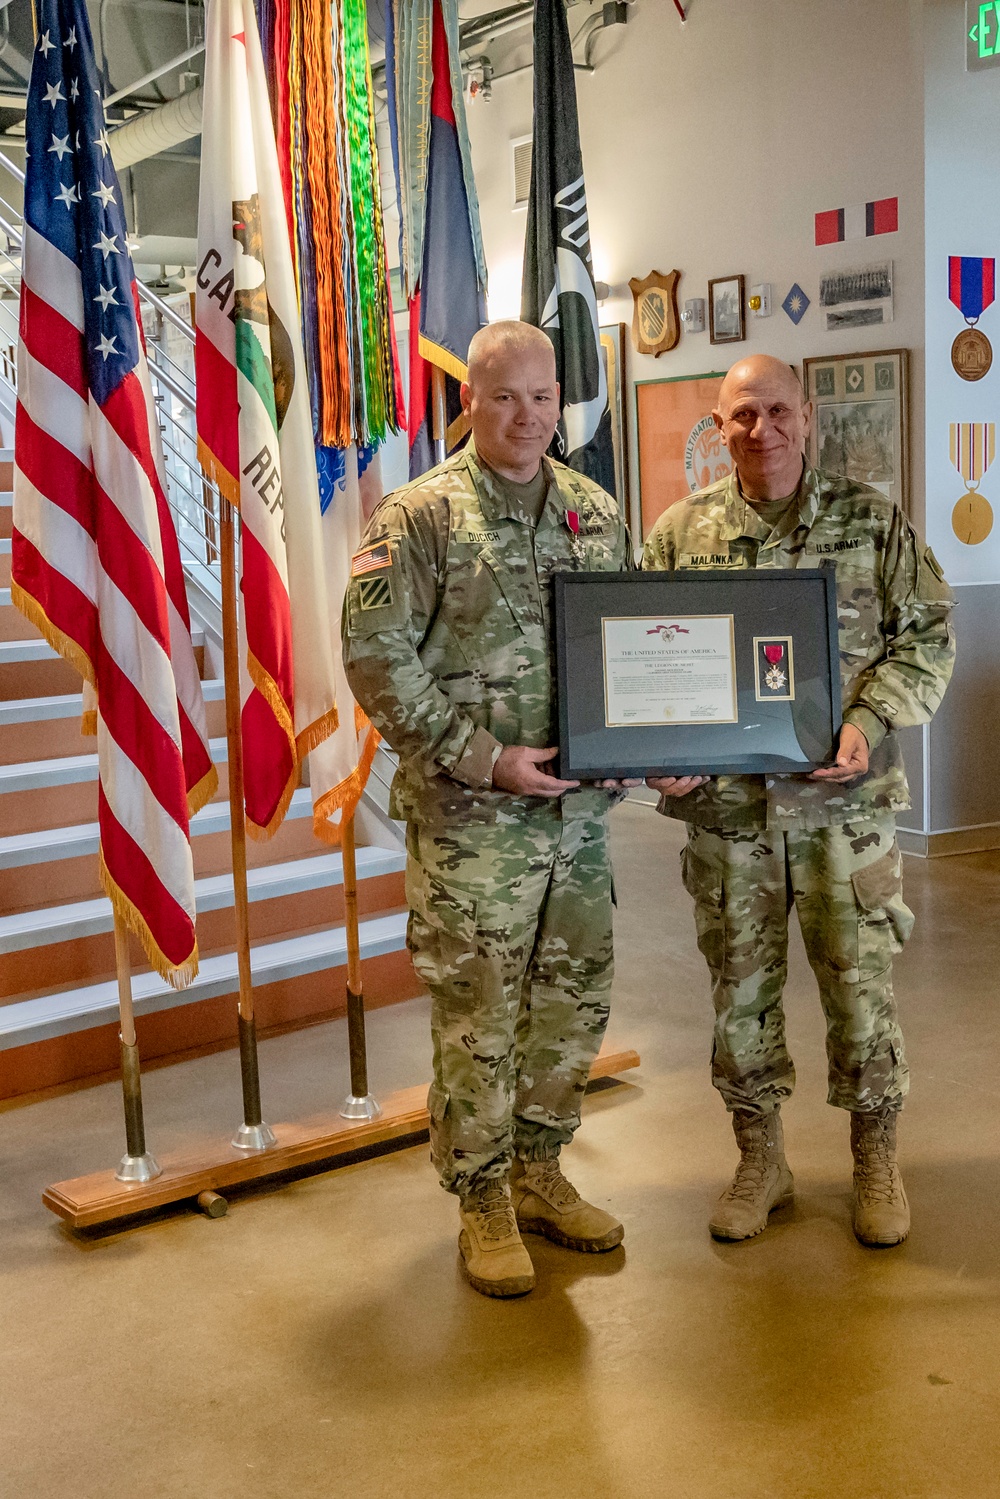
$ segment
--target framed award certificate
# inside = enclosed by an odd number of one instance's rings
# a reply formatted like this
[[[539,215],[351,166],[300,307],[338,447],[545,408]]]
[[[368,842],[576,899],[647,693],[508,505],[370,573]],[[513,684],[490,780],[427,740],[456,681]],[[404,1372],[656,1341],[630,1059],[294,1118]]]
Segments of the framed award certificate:
[[[666,774],[805,773],[831,761],[841,722],[835,569],[827,563],[816,569],[555,574],[555,594],[561,778],[586,780]]]

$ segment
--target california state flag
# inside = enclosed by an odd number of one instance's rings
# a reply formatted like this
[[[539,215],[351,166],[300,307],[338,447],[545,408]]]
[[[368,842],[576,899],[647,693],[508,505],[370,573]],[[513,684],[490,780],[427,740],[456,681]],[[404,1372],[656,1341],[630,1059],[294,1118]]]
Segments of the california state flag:
[[[253,0],[210,0],[207,21],[196,309],[197,428],[200,462],[241,514],[242,725],[247,826],[252,837],[269,837],[281,822],[298,778],[299,761],[336,729],[335,675],[309,399],[286,218]]]

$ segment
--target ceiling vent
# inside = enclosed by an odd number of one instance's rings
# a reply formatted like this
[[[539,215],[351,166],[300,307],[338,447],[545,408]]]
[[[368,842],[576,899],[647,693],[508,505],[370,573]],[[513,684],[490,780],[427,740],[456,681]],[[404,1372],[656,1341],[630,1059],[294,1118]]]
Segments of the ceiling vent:
[[[524,208],[528,204],[530,188],[532,153],[532,136],[528,135],[511,141],[512,178],[513,186],[513,208]]]

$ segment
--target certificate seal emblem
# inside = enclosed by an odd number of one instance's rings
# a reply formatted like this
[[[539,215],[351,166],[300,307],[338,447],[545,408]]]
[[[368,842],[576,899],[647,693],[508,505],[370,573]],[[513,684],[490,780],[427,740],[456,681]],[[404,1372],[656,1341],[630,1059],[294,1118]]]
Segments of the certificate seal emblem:
[[[983,378],[991,368],[993,357],[992,347],[986,335],[976,328],[968,327],[958,334],[952,345],[951,356],[953,367],[958,375],[966,381],[977,381]]]

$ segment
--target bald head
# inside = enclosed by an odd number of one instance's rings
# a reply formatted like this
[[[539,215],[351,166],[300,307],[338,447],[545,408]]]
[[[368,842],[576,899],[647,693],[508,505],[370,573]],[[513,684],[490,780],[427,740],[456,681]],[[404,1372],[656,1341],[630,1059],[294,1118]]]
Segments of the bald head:
[[[805,404],[804,392],[797,374],[791,366],[773,356],[761,354],[745,357],[734,364],[728,372],[721,387],[719,400],[720,410],[724,411],[737,392],[746,388],[766,384],[769,389],[782,391],[793,401],[797,400],[800,406]]]
[[[769,355],[752,355],[737,361],[725,376],[713,416],[732,457],[744,495],[749,499],[774,500],[795,493],[802,475],[806,437],[809,430],[812,408],[805,400],[803,390],[795,371],[786,363]]]
[[[523,484],[536,477],[542,457],[551,442],[559,416],[559,397],[554,350],[549,338],[538,328],[520,321],[505,321],[487,325],[476,334],[469,347],[467,380],[461,386],[462,409],[469,415],[477,453],[496,472]]]
[[[547,335],[534,325],[514,320],[505,320],[486,325],[475,334],[470,344],[468,354],[468,384],[473,387],[486,369],[493,371],[498,367],[515,366],[524,362],[539,362],[551,368],[552,379],[555,380],[555,358],[553,346]]]

